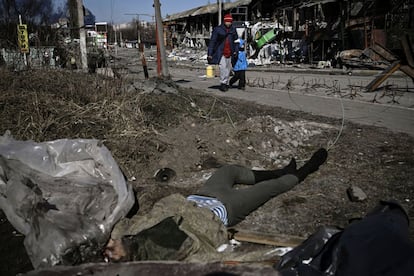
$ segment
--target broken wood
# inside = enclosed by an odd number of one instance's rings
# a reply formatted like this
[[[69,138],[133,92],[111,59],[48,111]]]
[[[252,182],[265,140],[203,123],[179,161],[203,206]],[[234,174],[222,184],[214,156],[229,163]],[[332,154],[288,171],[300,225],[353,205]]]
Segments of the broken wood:
[[[412,78],[414,81],[414,68],[411,67],[407,65],[402,65],[400,68],[401,71]]]
[[[306,239],[301,237],[289,235],[279,234],[265,233],[246,231],[234,229],[229,229],[230,239],[234,239],[239,241],[246,242],[261,244],[266,245],[283,246],[288,247],[295,247],[302,243]]]
[[[372,92],[377,89],[379,85],[383,82],[394,72],[399,69],[404,73],[411,77],[414,82],[414,57],[413,59],[414,54],[410,43],[408,35],[405,35],[401,40],[401,42],[408,65],[401,65],[401,63],[390,51],[378,44],[373,44],[373,50],[379,55],[388,61],[395,61],[372,81],[368,84],[366,88],[368,92]]]
[[[411,46],[408,35],[406,34],[401,40],[401,42],[408,65],[409,66],[412,68],[414,68],[414,60],[413,56],[414,54],[412,49]]]
[[[371,47],[372,50],[386,60],[390,62],[393,62],[398,60],[398,58],[390,51],[379,44],[378,43],[374,43]]]
[[[368,92],[372,92],[377,89],[379,85],[387,79],[387,78],[401,67],[400,61],[395,61],[372,81],[366,87]]]

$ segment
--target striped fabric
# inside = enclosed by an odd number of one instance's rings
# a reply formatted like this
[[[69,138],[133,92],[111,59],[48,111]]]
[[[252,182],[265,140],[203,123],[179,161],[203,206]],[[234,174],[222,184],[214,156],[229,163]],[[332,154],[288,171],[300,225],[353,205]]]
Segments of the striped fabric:
[[[228,222],[227,211],[225,207],[222,202],[215,198],[197,195],[191,195],[187,197],[187,200],[192,201],[196,203],[198,207],[207,208],[211,210],[216,216],[218,216],[225,226],[227,226]]]

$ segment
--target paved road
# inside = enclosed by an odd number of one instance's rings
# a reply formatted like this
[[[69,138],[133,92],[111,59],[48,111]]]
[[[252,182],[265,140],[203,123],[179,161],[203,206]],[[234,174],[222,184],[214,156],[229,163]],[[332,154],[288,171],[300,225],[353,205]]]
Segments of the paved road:
[[[391,88],[375,93],[364,93],[363,89],[380,71],[361,70],[354,70],[351,74],[344,74],[339,70],[304,70],[300,68],[284,67],[272,68],[266,67],[249,69],[248,73],[249,85],[245,92],[234,88],[223,94],[218,89],[218,78],[205,78],[206,70],[205,65],[198,63],[192,63],[188,66],[178,66],[179,64],[169,61],[169,72],[171,76],[179,85],[203,90],[214,95],[246,100],[265,105],[276,106],[288,109],[301,111],[323,116],[342,119],[356,123],[387,128],[393,131],[406,133],[414,137],[414,82],[399,71],[395,73],[383,84]],[[143,75],[142,69],[136,51],[124,51],[119,52],[120,63],[127,67],[130,73]],[[150,76],[154,76],[156,71],[156,62],[149,60]],[[291,88],[286,89],[288,82]],[[379,102],[373,104],[373,100]]]
[[[246,91],[235,89],[231,89],[225,93],[221,92],[216,88],[219,82],[217,78],[204,78],[205,70],[201,68],[194,69],[170,67],[170,73],[173,79],[177,81],[180,85],[204,90],[208,93],[215,95],[247,100],[261,104],[302,111],[318,115],[335,118],[345,118],[345,122],[350,121],[356,123],[387,128],[395,132],[401,132],[406,133],[414,137],[414,91],[412,82],[407,82],[406,78],[397,77],[392,80],[394,84],[399,87],[408,87],[407,92],[403,93],[404,95],[397,100],[401,103],[387,104],[380,104],[371,102],[375,93],[358,93],[360,96],[353,98],[340,97],[334,94],[329,96],[325,93],[308,93],[295,89],[290,90],[271,87],[264,88],[256,87],[247,87]],[[365,85],[372,80],[372,76],[362,76],[354,77],[344,76],[342,81],[347,82],[351,80]],[[251,78],[255,76],[266,79],[275,79],[275,72],[256,72],[250,71]],[[292,78],[292,72],[288,73],[277,72],[277,75],[282,75],[282,78],[287,79]],[[306,73],[296,73],[294,76],[298,79],[302,79],[306,77]],[[370,101],[366,100],[369,96]],[[334,79],[338,79],[337,75]],[[317,78],[313,76],[310,78]]]

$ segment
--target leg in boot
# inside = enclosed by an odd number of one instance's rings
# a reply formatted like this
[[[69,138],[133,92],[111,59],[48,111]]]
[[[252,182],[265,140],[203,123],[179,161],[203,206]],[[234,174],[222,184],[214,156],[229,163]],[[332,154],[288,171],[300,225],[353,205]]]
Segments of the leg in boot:
[[[248,215],[272,198],[288,191],[295,187],[298,182],[298,178],[291,174],[287,174],[275,179],[266,180],[242,189],[235,189],[225,197],[220,200],[226,205],[228,213],[228,226],[232,226],[243,220]]]
[[[240,84],[240,71],[235,71],[235,76],[233,78],[233,83],[236,83],[238,80]]]
[[[222,83],[221,84],[219,90],[223,92],[227,91],[228,89],[226,84]]]
[[[328,153],[327,153],[326,149],[322,148],[321,148],[313,154],[310,160],[294,174],[298,177],[299,181],[300,182],[304,180],[308,175],[318,170],[320,165],[321,165],[326,161]]]
[[[237,80],[235,76],[234,76],[230,79],[229,84],[229,85],[231,89],[233,85]]]
[[[253,175],[254,173],[256,183],[266,180],[278,178],[284,175],[289,174],[295,174],[296,172],[296,159],[292,158],[289,164],[283,168],[282,169],[270,170],[265,170],[261,171],[257,170],[253,170]]]
[[[245,71],[243,70],[244,71],[240,71],[240,77],[239,84],[238,88],[242,90],[245,90],[245,81],[246,83],[245,76]]]

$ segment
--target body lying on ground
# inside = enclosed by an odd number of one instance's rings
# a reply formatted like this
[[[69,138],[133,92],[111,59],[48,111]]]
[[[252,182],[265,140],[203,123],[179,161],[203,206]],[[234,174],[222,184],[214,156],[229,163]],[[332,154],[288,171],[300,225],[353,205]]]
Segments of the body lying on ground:
[[[124,219],[115,225],[105,251],[105,255],[109,260],[118,261],[159,260],[220,260],[217,250],[219,246],[228,242],[227,227],[233,226],[242,221],[245,217],[271,199],[280,194],[290,190],[305,179],[308,175],[316,171],[327,160],[327,151],[319,148],[305,165],[297,170],[295,158],[283,169],[269,170],[253,170],[237,165],[227,165],[220,168],[209,178],[197,194],[187,196],[187,197],[177,194],[170,195],[158,201],[148,213],[136,215],[130,219]],[[242,189],[234,189],[234,184],[245,184],[249,186]]]

